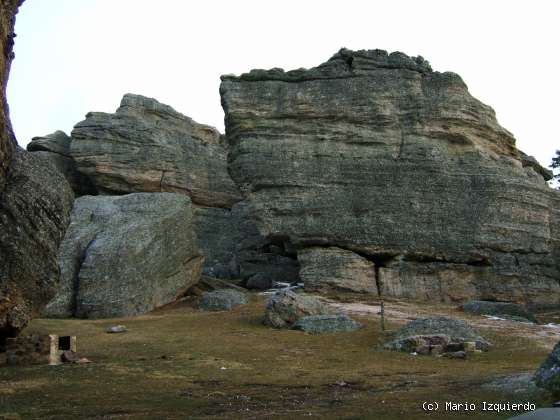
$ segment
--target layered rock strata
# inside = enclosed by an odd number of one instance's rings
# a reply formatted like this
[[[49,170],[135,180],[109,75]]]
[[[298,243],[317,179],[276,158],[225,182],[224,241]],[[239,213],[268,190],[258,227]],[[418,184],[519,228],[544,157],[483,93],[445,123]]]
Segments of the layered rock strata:
[[[70,225],[60,249],[59,259],[62,275],[62,285],[55,299],[51,301],[44,312],[45,316],[60,317],[103,318],[138,315],[171,302],[184,294],[186,290],[198,281],[201,275],[203,259],[199,252],[193,225],[193,213],[190,199],[183,195],[168,193],[136,193],[122,196],[84,196],[75,201]]]
[[[226,117],[226,133],[230,146],[230,174],[249,200],[259,231],[266,237],[288,239],[300,249],[302,273],[321,272],[320,258],[306,258],[308,247],[336,247],[372,262],[381,294],[433,301],[463,301],[471,298],[514,301],[542,307],[560,305],[558,194],[545,184],[546,171],[516,149],[514,136],[497,123],[493,109],[472,97],[459,75],[433,71],[425,59],[377,50],[353,51],[343,49],[322,65],[309,70],[255,70],[240,76],[223,76],[220,90]],[[354,276],[344,269],[341,279]],[[357,279],[363,271],[361,265],[356,272]]]

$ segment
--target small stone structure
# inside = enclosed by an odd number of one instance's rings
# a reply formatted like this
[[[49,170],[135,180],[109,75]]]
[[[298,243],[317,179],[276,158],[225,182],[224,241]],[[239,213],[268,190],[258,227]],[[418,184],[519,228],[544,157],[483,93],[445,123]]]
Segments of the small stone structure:
[[[62,363],[61,358],[62,353],[66,351],[77,352],[77,341],[75,336],[60,336],[52,334],[53,335],[33,335],[7,339],[6,346],[6,363],[9,365],[20,365],[43,364],[56,365]]]

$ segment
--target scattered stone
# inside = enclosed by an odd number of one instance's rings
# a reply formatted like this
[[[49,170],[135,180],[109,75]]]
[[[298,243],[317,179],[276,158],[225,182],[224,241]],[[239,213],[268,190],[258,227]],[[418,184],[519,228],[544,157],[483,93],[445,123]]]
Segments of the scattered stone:
[[[72,212],[71,223],[59,250],[59,262],[62,278],[57,295],[49,304],[42,315],[49,317],[110,318],[132,316],[144,313],[174,301],[185,294],[189,287],[198,282],[202,269],[203,258],[199,252],[193,225],[192,206],[189,198],[184,195],[169,193],[135,193],[121,196],[84,196],[76,199]]]
[[[344,314],[337,314],[335,315],[315,315],[300,317],[293,325],[293,329],[301,330],[313,334],[320,334],[327,333],[352,331],[363,327],[363,325]]]
[[[301,318],[306,316],[317,315],[328,315],[330,312],[326,305],[316,298],[309,295],[299,294],[289,290],[280,291],[271,296],[266,308],[263,323],[274,328],[289,328]]]
[[[66,350],[68,351],[64,351],[61,355],[61,361],[64,363],[77,363],[80,359],[80,357],[75,352],[71,350]]]
[[[465,352],[466,347],[465,342],[471,342],[470,349],[474,348],[485,351],[489,349],[490,343],[481,336],[467,324],[464,321],[441,317],[439,318],[418,319],[409,323],[391,335],[388,342],[383,347],[390,350],[409,352],[416,352],[420,354],[431,354],[436,355],[446,353],[458,353]],[[430,349],[429,353],[426,349],[426,347]]]
[[[464,350],[469,353],[476,352],[476,342],[468,341],[463,343],[464,345]]]
[[[128,330],[126,326],[122,325],[115,325],[117,326],[112,326],[107,328],[106,331],[108,333],[123,333],[128,332]]]
[[[555,345],[552,351],[545,360],[535,374],[535,382],[538,387],[546,389],[555,395],[560,397],[560,342]]]
[[[445,348],[445,352],[453,352],[464,351],[465,347],[464,342],[451,342],[447,344]]]
[[[443,355],[444,357],[456,359],[466,359],[467,357],[467,356],[466,352],[462,351],[456,351],[452,352],[445,352]]]
[[[468,313],[480,315],[490,315],[523,322],[527,322],[538,323],[538,322],[534,315],[521,305],[513,303],[486,301],[470,301],[462,306],[463,310]]]
[[[202,297],[199,308],[206,311],[229,311],[241,305],[247,304],[249,301],[247,294],[231,289],[223,289],[205,293]]]

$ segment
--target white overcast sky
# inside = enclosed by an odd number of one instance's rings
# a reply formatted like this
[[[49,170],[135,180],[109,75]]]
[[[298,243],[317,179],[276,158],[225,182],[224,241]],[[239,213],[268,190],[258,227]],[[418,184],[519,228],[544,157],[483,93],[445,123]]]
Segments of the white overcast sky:
[[[280,67],[287,69],[316,66],[331,57],[339,48],[396,50],[426,58],[435,70],[456,72],[462,76],[474,96],[493,107],[501,124],[516,136],[518,147],[547,166],[560,142],[557,126],[560,92],[559,76],[560,2],[553,0],[418,1],[286,0],[279,1],[145,0],[26,0],[17,16],[15,58],[8,86],[8,96],[14,129],[20,145],[25,146],[33,136],[42,135],[61,129],[67,132],[90,111],[115,112],[124,93],[137,93],[156,98],[199,122],[213,125],[223,132],[223,112],[220,105],[219,75],[230,73],[239,74],[254,68]]]

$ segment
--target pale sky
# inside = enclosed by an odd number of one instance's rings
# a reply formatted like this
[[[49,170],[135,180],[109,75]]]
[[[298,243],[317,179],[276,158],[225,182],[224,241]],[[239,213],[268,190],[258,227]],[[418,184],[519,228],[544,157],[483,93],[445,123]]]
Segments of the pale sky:
[[[17,16],[15,58],[8,86],[8,97],[14,129],[20,145],[25,146],[33,136],[42,135],[61,129],[68,133],[90,111],[115,112],[124,93],[137,93],[156,98],[201,123],[213,125],[223,132],[223,115],[219,94],[220,74],[240,74],[254,68],[280,67],[290,69],[315,66],[325,61],[341,48],[398,50],[410,55],[423,55],[436,71],[452,71],[460,74],[474,96],[495,109],[500,123],[515,135],[518,147],[547,166],[560,142],[557,127],[560,94],[558,42],[560,38],[560,1],[473,0],[371,1],[285,0],[280,1],[144,0],[26,0]]]

